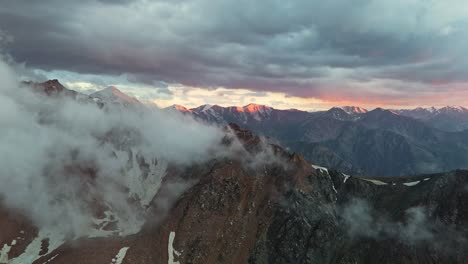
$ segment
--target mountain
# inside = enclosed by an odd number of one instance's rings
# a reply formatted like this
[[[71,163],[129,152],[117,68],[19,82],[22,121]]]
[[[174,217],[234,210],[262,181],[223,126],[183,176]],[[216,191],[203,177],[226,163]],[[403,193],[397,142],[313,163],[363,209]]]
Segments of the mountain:
[[[14,161],[20,157],[30,157],[40,144],[25,144],[32,150],[15,152],[18,143],[5,155],[7,171],[18,177],[8,177],[2,183],[14,189],[4,188],[0,196],[0,262],[14,264],[110,263],[114,264],[189,263],[391,263],[467,263],[468,211],[465,202],[468,198],[468,171],[458,170],[438,174],[397,177],[370,177],[350,175],[309,162],[299,154],[290,152],[235,124],[226,125],[206,153],[190,149],[191,162],[183,163],[180,158],[187,152],[183,146],[202,139],[196,135],[209,132],[192,123],[173,120],[177,129],[169,129],[163,120],[147,133],[140,128],[153,123],[146,121],[135,126],[132,118],[119,122],[122,115],[76,99],[83,107],[61,107],[60,100],[70,100],[42,90],[34,104],[28,105],[33,113],[41,112],[44,105],[56,111],[31,133],[36,137],[47,132],[47,141],[61,144],[50,144],[36,156],[48,161],[43,168],[37,162]],[[377,143],[379,151],[397,151],[394,156],[403,155],[396,150],[421,130],[407,127],[405,117],[380,109],[356,121],[331,120],[344,124],[341,130],[353,132],[339,134],[337,138],[351,140],[351,150],[360,145],[362,154],[373,155],[373,142],[367,143],[370,138]],[[311,125],[330,118],[330,113],[322,112],[312,116]],[[187,142],[179,138],[170,145],[163,144],[180,131],[186,131]],[[92,119],[101,115],[118,121],[106,127],[107,120]],[[381,138],[393,137],[394,145],[381,145]],[[80,137],[85,134],[97,138],[81,144]],[[91,118],[90,126],[81,126],[83,117]],[[29,166],[33,179],[21,174]],[[285,112],[269,113],[274,120]],[[385,165],[399,167],[399,159]],[[149,144],[152,138],[161,138],[156,145]],[[170,162],[168,153],[180,159]],[[406,136],[396,134],[401,126]],[[8,170],[12,162],[21,166]],[[35,119],[21,119],[22,125]],[[137,109],[123,108],[129,114]],[[196,142],[196,148],[204,148],[202,143]],[[157,134],[166,128],[169,134]],[[330,147],[334,152],[342,146]],[[53,100],[41,105],[50,96]],[[42,193],[34,191],[46,187]],[[137,111],[137,118],[144,116]],[[61,151],[55,152],[53,146]]]
[[[100,91],[95,92],[91,94],[90,95],[91,98],[98,102],[110,104],[114,105],[131,106],[142,105],[142,103],[135,98],[131,97],[124,93],[114,86],[110,86]]]
[[[444,107],[437,110],[435,115],[428,119],[426,122],[437,128],[441,130],[448,131],[460,131],[468,129],[468,110],[463,107]]]
[[[246,111],[247,107],[226,107],[206,105],[191,109],[193,117],[207,122],[224,125],[231,122],[239,124],[263,136],[274,139],[281,145],[305,155],[306,159],[319,162],[328,167],[336,168],[348,173],[358,173],[366,175],[379,176],[403,175],[440,172],[460,168],[468,168],[467,141],[467,134],[463,132],[450,132],[436,128],[426,120],[409,116],[408,112],[378,108],[370,111],[355,107],[342,108],[334,107],[327,111],[309,112],[294,110],[279,110],[263,106],[250,107],[258,111]],[[414,111],[414,115],[421,116],[434,113],[443,113],[448,111],[440,111],[433,108],[425,109],[421,108]],[[463,108],[458,108],[458,112],[463,113]]]
[[[326,115],[330,118],[343,121],[350,121],[356,119],[357,115],[356,117],[355,113],[350,113],[346,111],[342,108],[338,107],[334,107],[328,110],[329,111],[322,112],[322,115]]]
[[[146,209],[148,216],[142,229],[134,234],[114,233],[116,219],[105,207],[92,209],[97,213],[95,222],[102,233],[97,237],[91,235],[79,238],[66,237],[55,231],[40,230],[13,208],[0,207],[0,222],[3,226],[0,238],[2,245],[0,260],[4,263],[77,263],[113,263],[126,264],[173,263],[362,263],[408,263],[466,263],[468,259],[466,248],[468,212],[464,202],[467,198],[468,171],[460,171],[412,177],[373,178],[355,177],[308,163],[300,155],[288,153],[278,146],[266,146],[252,133],[234,124],[225,129],[241,141],[243,151],[226,159],[216,159],[186,167],[173,167],[162,179],[161,184],[149,181],[142,184],[149,190],[157,190]],[[188,181],[193,183],[179,195],[166,211],[164,201],[176,191],[175,183]],[[249,165],[245,162],[263,152],[268,147],[276,159]],[[135,172],[144,173],[147,160],[130,163]],[[222,144],[228,146],[234,142],[232,137],[226,137]],[[136,174],[136,180],[147,179]],[[130,155],[121,162],[134,159]],[[164,211],[164,218],[156,218]]]
[[[52,79],[54,80],[50,80],[43,82],[39,83],[31,82],[22,82],[22,85],[33,89],[33,91],[51,97],[65,97],[78,100],[83,100],[85,101],[91,99],[85,95],[72,90],[68,89],[60,83],[57,79]]]
[[[363,114],[368,112],[368,110],[367,109],[356,106],[344,106],[340,108],[343,109],[346,113],[351,114]]]
[[[192,110],[189,109],[181,105],[173,104],[175,105],[170,106],[166,108],[165,109],[165,110],[176,111],[183,113],[192,113]]]
[[[418,107],[414,109],[408,109],[392,110],[395,112],[399,114],[417,119],[426,120],[430,119],[432,116],[436,115],[438,111],[439,110],[434,107],[426,108],[420,107]]]
[[[413,109],[398,110],[396,111],[402,115],[411,117],[420,120],[437,129],[450,132],[456,132],[468,129],[468,109],[461,106],[447,106],[438,109],[434,107],[428,108],[421,108],[421,107]]]
[[[326,134],[331,136],[321,141],[300,141],[287,143],[292,149],[304,154],[308,160],[319,160],[322,164],[352,173],[361,173],[365,175],[383,175],[387,176],[396,175],[405,175],[425,173],[431,173],[468,167],[468,155],[466,155],[468,149],[466,133],[460,132],[445,132],[434,128],[419,120],[397,114],[391,111],[382,109],[376,109],[363,115],[360,119],[353,122],[339,121],[340,125],[336,125]],[[323,157],[333,157],[328,160]],[[326,124],[323,120],[320,124]]]
[[[240,124],[244,127],[265,138],[269,142],[284,146],[290,150],[304,154],[305,158],[331,168],[335,168],[347,173],[361,174],[372,176],[396,176],[438,172],[459,169],[468,168],[468,134],[464,132],[449,132],[435,128],[429,121],[434,117],[423,120],[422,115],[435,114],[442,119],[442,114],[451,113],[462,114],[466,111],[462,108],[449,107],[440,109],[430,108],[426,109],[422,108],[413,111],[421,118],[409,117],[408,111],[390,110],[379,108],[369,111],[356,107],[333,107],[327,111],[311,112],[296,110],[279,110],[263,105],[250,104],[242,107],[223,107],[216,105],[204,105],[190,109],[177,105],[167,108],[192,116],[196,119],[208,123],[224,126],[230,123]],[[113,106],[117,100],[119,105],[135,105],[133,99],[113,88],[109,88],[99,93],[111,95],[102,97]],[[96,99],[99,105],[103,103],[103,99]]]
[[[218,123],[228,123],[232,121],[239,121],[239,123],[251,123],[260,122],[264,120],[270,119],[273,108],[264,105],[251,104],[241,107],[223,107],[216,105],[203,105],[196,108],[191,109],[191,111],[197,114],[199,118],[203,119],[207,121]]]

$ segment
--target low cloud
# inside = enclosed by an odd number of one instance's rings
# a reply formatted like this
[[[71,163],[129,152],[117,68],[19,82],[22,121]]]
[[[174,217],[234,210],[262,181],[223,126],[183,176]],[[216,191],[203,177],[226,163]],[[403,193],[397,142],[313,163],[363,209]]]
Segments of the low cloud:
[[[0,61],[0,122],[2,126],[0,138],[0,199],[5,206],[19,210],[41,227],[48,227],[73,236],[89,235],[97,212],[105,210],[112,211],[122,230],[131,227],[138,229],[142,223],[144,211],[160,186],[169,166],[181,167],[213,158],[224,153],[219,144],[224,134],[221,129],[198,123],[191,119],[176,113],[164,112],[160,110],[128,111],[116,109],[104,110],[91,102],[85,103],[65,98],[58,99],[33,92],[28,87],[19,87],[14,71],[6,64]],[[179,189],[188,185],[173,183]]]
[[[252,169],[279,161],[268,144],[260,140],[257,151],[247,151],[231,131],[199,122],[178,112],[151,108],[123,108],[119,106],[108,105],[102,109],[93,101],[81,95],[76,99],[33,92],[31,87],[19,86],[15,70],[0,60],[0,122],[2,126],[0,137],[0,200],[5,207],[17,209],[41,228],[49,228],[74,237],[85,236],[97,236],[107,233],[102,228],[102,221],[115,222],[117,231],[124,235],[137,232],[144,223],[147,210],[161,186],[166,186],[164,198],[155,202],[163,215],[178,196],[193,184],[193,180],[169,179],[163,183],[163,179],[172,172],[171,168],[181,169],[213,159],[236,158]],[[222,144],[229,138],[230,144]]]
[[[412,207],[406,210],[402,219],[398,220],[392,219],[384,212],[372,207],[370,203],[362,199],[353,199],[342,207],[340,216],[344,222],[344,226],[349,236],[356,239],[363,238],[379,240],[394,239],[410,246],[426,245],[449,254],[454,250],[458,249],[462,245],[467,242],[466,230],[461,230],[453,224],[439,222],[436,217],[431,216],[431,211],[425,207]]]

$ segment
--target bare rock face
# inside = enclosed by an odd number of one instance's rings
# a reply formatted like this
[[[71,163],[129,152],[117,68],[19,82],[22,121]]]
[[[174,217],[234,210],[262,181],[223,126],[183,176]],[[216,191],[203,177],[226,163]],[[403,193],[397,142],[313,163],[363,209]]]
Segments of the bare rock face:
[[[78,94],[76,91],[70,90],[68,89],[64,86],[56,79],[52,80],[49,80],[41,83],[27,82],[22,83],[27,86],[32,88],[35,92],[42,93],[48,96],[56,97],[61,96],[69,97],[74,99],[76,98]]]
[[[408,178],[387,178],[371,179],[352,177],[309,164],[296,154],[290,155],[278,148],[277,153],[288,166],[277,163],[256,167],[245,167],[240,159],[215,160],[188,168],[173,170],[151,205],[152,215],[140,233],[124,237],[86,238],[64,241],[62,245],[49,252],[47,239],[40,242],[42,255],[33,263],[260,263],[377,263],[466,263],[468,257],[464,247],[468,212],[463,202],[468,198],[466,189],[468,172],[464,171]],[[39,232],[25,220],[3,209],[0,220],[2,224],[1,243],[8,246],[16,236],[21,236],[9,251],[7,263],[14,263],[15,257],[25,253]],[[182,194],[167,212],[161,209],[164,203],[158,202],[170,196],[170,187],[175,182],[190,179],[196,183]],[[255,142],[256,136],[235,126],[230,126],[236,133],[245,136],[241,139],[243,143]]]

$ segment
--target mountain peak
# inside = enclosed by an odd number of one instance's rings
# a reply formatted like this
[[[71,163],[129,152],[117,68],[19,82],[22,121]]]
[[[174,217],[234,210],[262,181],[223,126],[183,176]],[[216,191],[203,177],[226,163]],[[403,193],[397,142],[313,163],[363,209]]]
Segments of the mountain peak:
[[[368,111],[367,109],[357,106],[343,106],[339,108],[343,109],[346,113],[351,114],[360,114],[367,113]]]
[[[97,92],[104,93],[111,95],[112,94],[116,96],[128,96],[116,87],[114,86],[110,86],[100,91]]]
[[[345,120],[350,120],[351,117],[349,113],[346,112],[346,111],[339,107],[333,107],[331,108],[325,112],[326,114],[326,115],[330,116],[335,119],[344,121]]]
[[[439,109],[440,112],[468,112],[468,109],[464,108],[466,107],[458,106],[446,106]]]
[[[58,90],[56,91],[63,90],[65,87],[56,79],[52,79],[41,83],[26,82],[26,83],[36,85],[34,86],[39,86],[47,88],[51,90]]]
[[[95,98],[96,98],[103,101],[115,103],[134,104],[140,104],[140,103],[137,99],[126,94],[119,90],[116,86],[110,86],[102,90],[91,94],[90,97]]]
[[[198,112],[205,112],[214,107],[220,107],[217,105],[206,104],[199,106],[195,108],[190,109],[191,111]]]
[[[167,109],[171,109],[176,110],[181,112],[185,112],[190,113],[193,111],[189,109],[184,106],[176,104],[172,104],[174,105],[167,107]]]
[[[110,91],[116,93],[114,92],[122,93],[117,87],[113,86],[110,86],[106,88],[101,91]]]
[[[326,111],[329,112],[335,112],[346,113],[346,112],[343,108],[339,107],[333,107],[328,110]]]
[[[38,83],[30,81],[25,81],[21,83],[25,85],[33,88],[37,91],[41,92],[49,96],[53,96],[62,95],[76,97],[78,93],[75,91],[67,89],[64,85],[62,85],[57,79],[53,79],[40,83]]]
[[[384,114],[397,115],[401,115],[397,112],[392,110],[386,109],[379,107],[371,111],[370,111],[366,113],[373,114],[380,114],[378,115]]]
[[[251,103],[243,107],[242,108],[244,112],[251,112],[249,113],[258,112],[268,112],[272,110],[272,108],[268,106],[264,105],[254,104],[255,103]]]

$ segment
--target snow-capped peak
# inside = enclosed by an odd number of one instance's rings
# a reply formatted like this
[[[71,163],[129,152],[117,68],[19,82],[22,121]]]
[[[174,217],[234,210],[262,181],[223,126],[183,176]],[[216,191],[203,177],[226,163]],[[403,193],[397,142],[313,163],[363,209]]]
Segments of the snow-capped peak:
[[[272,108],[268,106],[255,104],[251,103],[241,108],[243,112],[247,112],[251,113],[258,112],[263,113],[267,113],[271,112]]]
[[[199,113],[201,112],[205,112],[212,108],[215,105],[208,104],[204,104],[206,105],[202,105],[195,108],[190,109],[191,111]]]
[[[431,106],[433,107],[427,108],[426,109],[426,110],[432,113],[434,113],[438,111],[435,107]]]
[[[440,108],[439,111],[446,112],[468,112],[468,109],[465,108],[461,106],[445,106],[447,107]]]
[[[175,104],[166,108],[167,109],[177,110],[177,111],[190,113],[193,111],[181,105]]]
[[[367,113],[368,111],[367,109],[356,106],[343,106],[339,108],[343,109],[346,113],[351,114],[360,114]]]
[[[102,101],[107,102],[113,103],[140,104],[140,102],[135,98],[127,95],[114,86],[110,86],[102,90],[91,94],[90,97],[92,98],[96,98]]]

